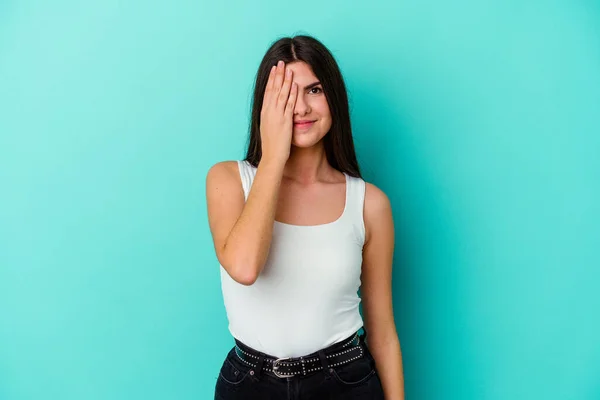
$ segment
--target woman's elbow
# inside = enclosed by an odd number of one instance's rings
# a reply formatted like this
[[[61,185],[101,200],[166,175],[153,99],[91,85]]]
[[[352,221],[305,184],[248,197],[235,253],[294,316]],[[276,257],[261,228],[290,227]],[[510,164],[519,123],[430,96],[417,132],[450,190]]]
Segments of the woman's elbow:
[[[250,286],[254,284],[258,278],[257,268],[250,264],[246,263],[234,263],[227,267],[223,266],[231,278],[235,281],[245,286]]]
[[[254,284],[258,278],[258,274],[256,273],[254,268],[249,267],[245,266],[239,269],[232,277],[235,281],[241,284],[246,286],[250,286]]]

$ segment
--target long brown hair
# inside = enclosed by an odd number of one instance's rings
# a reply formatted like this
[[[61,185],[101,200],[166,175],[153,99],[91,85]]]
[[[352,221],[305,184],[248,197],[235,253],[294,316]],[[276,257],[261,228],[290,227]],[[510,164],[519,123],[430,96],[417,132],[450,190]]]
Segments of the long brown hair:
[[[309,65],[322,85],[328,104],[332,118],[332,124],[330,130],[323,139],[327,160],[332,167],[351,176],[362,178],[356,156],[352,134],[347,93],[344,81],[337,63],[329,50],[319,41],[311,36],[303,35],[281,38],[271,45],[261,61],[256,77],[254,88],[249,138],[246,160],[256,168],[262,156],[260,131],[260,117],[265,90],[271,66],[276,65],[279,60],[289,63],[296,61],[303,61]]]

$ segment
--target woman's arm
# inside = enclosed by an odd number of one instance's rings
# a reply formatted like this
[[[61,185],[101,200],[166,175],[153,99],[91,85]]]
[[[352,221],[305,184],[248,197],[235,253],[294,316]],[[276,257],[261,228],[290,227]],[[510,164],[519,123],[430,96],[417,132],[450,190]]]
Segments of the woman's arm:
[[[244,204],[244,196],[237,161],[228,161],[217,163],[210,168],[206,180],[206,192],[209,224],[217,257],[220,263],[234,280],[245,285],[252,285],[256,280],[266,261],[270,247],[277,203],[285,162],[264,160],[259,165],[247,200]]]
[[[367,183],[365,198],[364,215],[366,233],[365,244],[363,248],[362,283],[360,289],[365,319],[365,327],[368,333],[367,344],[375,360],[377,371],[382,382],[386,400],[404,400],[404,382],[401,349],[395,325],[393,313],[391,283],[394,246],[394,228],[391,207],[388,197],[374,185]]]
[[[211,167],[206,177],[206,188],[208,215],[210,227],[218,260],[232,278],[241,284],[253,285],[263,268],[269,252],[277,204],[284,168],[290,154],[291,141],[293,126],[293,114],[297,97],[297,85],[292,85],[292,69],[286,69],[283,62],[279,61],[277,67],[272,66],[265,89],[264,98],[261,110],[260,132],[262,153],[253,183],[245,203],[237,161],[218,163]]]

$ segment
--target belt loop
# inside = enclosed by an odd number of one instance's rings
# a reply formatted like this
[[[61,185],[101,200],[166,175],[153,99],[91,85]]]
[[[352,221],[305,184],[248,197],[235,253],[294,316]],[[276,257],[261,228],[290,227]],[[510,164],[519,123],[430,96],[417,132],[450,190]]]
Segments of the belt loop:
[[[263,367],[264,359],[265,359],[265,355],[261,352],[259,355],[256,368],[255,375],[256,379],[260,379]]]
[[[318,353],[319,358],[323,367],[323,371],[325,372],[326,376],[330,376],[329,367],[328,363],[327,362],[326,356],[323,350],[319,350]]]
[[[306,372],[305,360],[303,356],[300,357],[300,361],[302,368],[302,372],[305,377],[307,373]]]

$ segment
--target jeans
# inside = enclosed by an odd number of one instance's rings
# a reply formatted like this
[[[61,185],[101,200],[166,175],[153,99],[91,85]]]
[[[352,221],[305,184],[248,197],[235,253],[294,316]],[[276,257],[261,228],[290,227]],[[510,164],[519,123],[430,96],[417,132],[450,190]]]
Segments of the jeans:
[[[365,342],[361,336],[360,344],[365,352],[363,357],[340,366],[330,366],[305,376],[301,375],[292,377],[282,378],[278,377],[269,371],[261,371],[257,373],[254,368],[245,364],[237,357],[234,346],[227,355],[220,370],[215,389],[215,400],[253,400],[257,399],[266,400],[270,399],[277,400],[343,400],[384,400],[384,395],[380,379],[375,367],[375,362]]]

